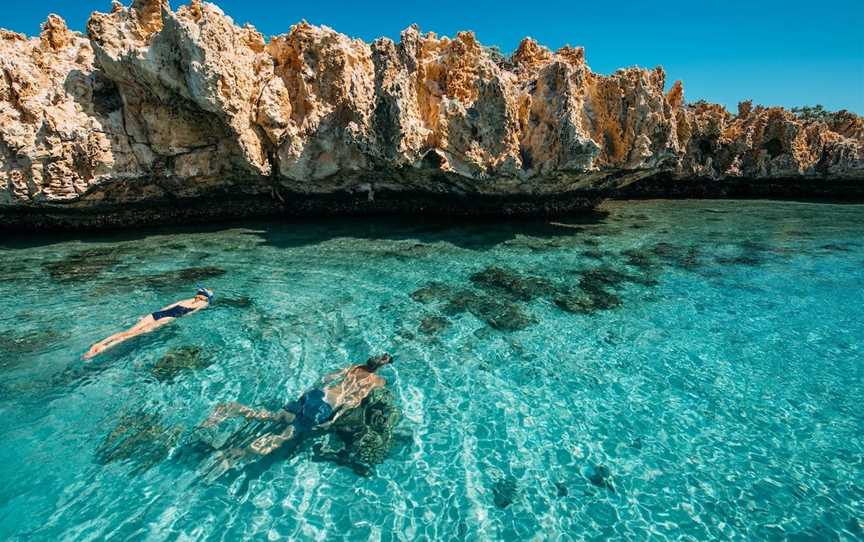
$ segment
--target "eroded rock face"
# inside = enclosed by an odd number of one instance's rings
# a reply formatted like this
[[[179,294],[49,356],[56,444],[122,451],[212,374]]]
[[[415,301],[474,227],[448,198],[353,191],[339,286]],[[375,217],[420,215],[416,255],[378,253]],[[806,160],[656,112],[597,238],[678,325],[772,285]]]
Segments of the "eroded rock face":
[[[580,47],[550,51],[527,38],[509,59],[478,43],[470,31],[449,39],[407,28],[397,43],[383,37],[370,44],[303,22],[267,42],[253,27],[239,27],[215,5],[196,0],[174,12],[165,0],[136,0],[127,8],[114,1],[111,13],[93,13],[85,36],[69,31],[61,18],[51,15],[38,39],[0,30],[0,205],[7,209],[75,208],[85,210],[125,204],[225,197],[249,197],[278,202],[304,195],[361,194],[352,202],[373,201],[379,193],[455,195],[463,199],[494,197],[530,199],[584,195],[586,204],[623,186],[661,175],[684,188],[693,178],[710,183],[741,179],[754,184],[780,179],[854,182],[864,179],[864,120],[848,111],[807,119],[786,110],[741,104],[736,115],[715,104],[686,105],[680,81],[667,94],[664,70],[628,68],[607,76],[592,73]]]

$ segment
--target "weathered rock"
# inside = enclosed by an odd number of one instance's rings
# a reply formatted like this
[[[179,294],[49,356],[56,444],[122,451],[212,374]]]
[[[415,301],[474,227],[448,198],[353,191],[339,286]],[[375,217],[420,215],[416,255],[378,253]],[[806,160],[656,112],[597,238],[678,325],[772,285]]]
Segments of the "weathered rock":
[[[541,277],[523,276],[512,270],[492,266],[470,276],[471,282],[494,295],[503,295],[520,301],[530,301],[536,298],[549,295],[555,292],[555,286],[548,280]]]
[[[605,77],[589,70],[583,49],[566,47],[553,52],[526,38],[509,59],[479,44],[471,32],[460,32],[453,39],[407,28],[397,43],[384,37],[370,44],[303,22],[267,42],[252,26],[239,27],[215,5],[197,0],[172,12],[166,0],[135,0],[128,9],[115,2],[111,13],[93,13],[85,36],[68,30],[61,17],[49,16],[38,39],[0,30],[0,222],[65,223],[61,210],[85,222],[118,224],[182,218],[194,212],[201,216],[232,215],[287,209],[295,212],[404,210],[502,214],[565,210],[593,205],[603,196],[653,194],[678,195],[840,191],[864,195],[864,119],[850,112],[812,115],[742,103],[736,115],[713,103],[685,104],[682,84],[676,81],[667,94],[664,69],[627,68]],[[203,211],[182,203],[202,200],[210,203]]]
[[[401,418],[401,411],[393,394],[388,388],[379,388],[372,391],[359,406],[348,411],[334,422],[329,431],[326,440],[315,447],[315,455],[320,459],[329,460],[352,467],[358,473],[368,475],[373,467],[386,459],[395,442],[395,430]]]
[[[514,502],[519,495],[518,482],[513,476],[508,475],[500,477],[494,484],[492,488],[493,502],[497,508],[504,509]]]
[[[199,346],[185,346],[171,349],[155,363],[150,372],[158,381],[169,383],[182,373],[206,368],[213,364],[215,360],[210,356]]]
[[[71,253],[60,260],[44,262],[41,268],[47,272],[52,279],[58,282],[70,282],[91,280],[96,278],[119,263],[121,259],[121,251],[110,248],[92,248]]]
[[[591,484],[598,487],[607,489],[615,493],[615,487],[612,480],[612,474],[608,467],[601,465],[592,465],[586,469],[586,473],[585,474]]]
[[[452,316],[463,313],[470,313],[493,328],[502,331],[511,332],[523,329],[537,322],[518,305],[507,299],[500,299],[465,288],[455,287],[440,283],[432,282],[410,294],[412,299],[420,303],[438,305],[444,313]]]
[[[134,473],[139,474],[145,472],[169,456],[170,452],[178,442],[183,428],[178,426],[172,427],[166,426],[158,416],[144,412],[135,412],[121,417],[116,426],[99,445],[95,452],[96,463],[104,465],[118,461],[126,462],[130,464]]]
[[[427,315],[422,319],[417,330],[426,335],[436,335],[445,330],[450,325],[450,321],[442,316],[434,315]]]

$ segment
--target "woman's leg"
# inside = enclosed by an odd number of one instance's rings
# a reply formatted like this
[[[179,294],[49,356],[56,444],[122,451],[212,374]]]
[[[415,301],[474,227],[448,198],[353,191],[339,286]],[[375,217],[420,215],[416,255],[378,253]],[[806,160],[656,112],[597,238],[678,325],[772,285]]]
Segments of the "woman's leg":
[[[125,340],[125,332],[121,332],[113,335],[93,345],[84,356],[84,359],[90,359],[101,353],[105,350]]]
[[[204,478],[211,482],[216,480],[221,475],[250,461],[254,461],[277,450],[281,446],[295,438],[295,431],[293,426],[289,425],[281,434],[273,433],[266,433],[260,436],[248,446],[237,446],[215,451],[211,460],[204,470]]]
[[[257,438],[247,449],[250,453],[263,456],[271,453],[294,438],[295,434],[295,428],[291,424],[281,434],[267,433]]]
[[[290,423],[295,418],[292,413],[282,410],[272,412],[265,409],[254,409],[245,405],[235,402],[218,404],[211,415],[202,423],[202,427],[212,427],[232,417],[242,416],[248,419],[267,420],[280,420]]]
[[[218,404],[210,415],[201,425],[203,427],[213,427],[232,417],[243,416],[250,412],[254,412],[254,410],[237,402],[230,402]]]
[[[93,345],[89,351],[84,356],[85,359],[90,359],[104,351],[141,334],[149,332],[164,324],[160,321],[154,320],[151,315],[147,315],[132,327],[125,331],[117,333]]]

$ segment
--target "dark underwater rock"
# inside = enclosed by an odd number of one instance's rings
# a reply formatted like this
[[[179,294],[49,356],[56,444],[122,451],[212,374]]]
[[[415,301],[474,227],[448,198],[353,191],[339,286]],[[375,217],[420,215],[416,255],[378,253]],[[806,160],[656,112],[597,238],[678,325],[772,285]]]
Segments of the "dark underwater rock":
[[[518,485],[517,481],[514,477],[507,475],[496,481],[492,488],[493,498],[493,502],[497,508],[504,509],[514,502],[518,495]]]
[[[411,296],[414,300],[426,304],[436,303],[445,314],[452,315],[468,312],[487,323],[491,328],[503,331],[515,331],[534,325],[537,321],[516,302],[528,302],[540,298],[549,300],[563,311],[580,314],[590,314],[619,307],[623,302],[617,291],[627,284],[636,284],[649,287],[657,285],[653,263],[650,256],[644,252],[633,252],[628,255],[631,262],[643,272],[636,273],[623,271],[607,265],[577,272],[579,279],[577,285],[560,283],[541,277],[525,275],[510,269],[492,266],[471,275],[470,282],[479,289],[452,287],[442,283],[431,283],[415,291]],[[423,328],[432,330],[436,323],[430,319]]]
[[[92,280],[98,277],[105,271],[119,264],[121,260],[121,252],[117,248],[106,247],[82,250],[72,253],[62,259],[45,263],[41,266],[53,280],[61,283]]]
[[[486,323],[491,327],[500,331],[517,331],[529,327],[537,322],[517,305],[511,302],[494,298],[486,295],[481,295],[469,290],[464,290],[456,293],[444,308],[446,314],[455,314],[467,311]]]
[[[761,265],[766,262],[764,259],[756,256],[745,254],[723,257],[716,257],[715,262],[721,265],[732,265],[755,266]]]
[[[533,325],[537,321],[518,304],[541,298],[549,300],[563,311],[580,314],[588,314],[621,306],[623,302],[617,290],[630,283],[654,287],[657,283],[648,255],[633,256],[634,261],[644,269],[642,273],[625,272],[607,265],[577,272],[579,279],[577,285],[563,284],[541,277],[525,275],[509,269],[491,266],[470,276],[470,282],[479,289],[454,287],[441,283],[430,283],[410,294],[413,300],[426,304],[436,304],[444,314],[451,316],[467,312],[486,322],[491,328],[502,331],[517,331]],[[420,327],[430,333],[442,322],[430,320]]]
[[[63,332],[50,328],[34,329],[17,332],[0,333],[0,353],[11,354],[26,354],[36,352],[46,347],[66,339],[71,335],[67,332]]]
[[[254,304],[253,300],[247,296],[229,297],[219,296],[214,300],[214,304],[218,306],[222,306],[234,308],[249,308]]]
[[[435,247],[424,243],[415,243],[408,246],[403,245],[393,249],[385,251],[380,254],[381,256],[394,258],[401,261],[408,261],[420,258],[425,257],[435,252]]]
[[[643,249],[628,249],[621,253],[626,257],[626,263],[631,266],[635,267],[644,271],[650,271],[655,267],[655,263],[654,259],[650,253]]]
[[[592,291],[608,287],[613,288],[617,288],[629,283],[640,284],[646,286],[655,286],[658,282],[650,275],[640,275],[632,274],[617,270],[611,267],[604,266],[585,271],[581,273],[580,287],[586,291]]]
[[[431,282],[428,284],[411,293],[411,298],[418,302],[426,304],[438,302],[444,302],[450,299],[453,294],[453,289],[445,284],[437,282]]]
[[[369,475],[374,466],[383,462],[396,442],[395,430],[401,418],[402,414],[393,392],[386,388],[377,388],[370,393],[359,406],[344,413],[330,428],[326,441],[318,445],[314,450],[317,459],[331,461],[348,466],[360,475]]]
[[[144,288],[167,292],[188,290],[190,298],[194,293],[193,286],[197,283],[225,275],[228,271],[215,266],[202,266],[178,269],[147,275],[118,276],[100,284],[96,292],[101,295],[138,288]]]
[[[174,287],[181,285],[203,281],[207,279],[219,277],[227,274],[224,269],[214,266],[202,266],[179,269],[147,276],[142,279],[143,284],[152,288],[160,289]]]
[[[600,465],[593,465],[587,471],[586,475],[590,483],[595,486],[610,490],[615,493],[615,489],[612,482],[612,475],[610,470],[606,466]]]
[[[619,296],[602,288],[586,292],[581,292],[562,294],[556,297],[553,301],[556,306],[566,312],[578,314],[591,314],[598,311],[609,310],[621,306],[623,302]]]
[[[565,497],[569,495],[569,490],[566,484],[562,481],[558,481],[554,483],[556,488],[556,493],[558,497]]]
[[[517,305],[505,299],[500,299],[465,288],[456,288],[442,283],[432,282],[412,293],[411,297],[416,301],[425,304],[437,304],[446,315],[455,315],[468,312],[495,329],[503,331],[513,331],[523,329],[535,323],[534,319],[527,314]]]
[[[419,331],[427,335],[435,335],[446,329],[450,325],[450,321],[448,319],[441,316],[434,315],[430,315],[423,318],[418,328]]]
[[[96,462],[103,465],[118,461],[129,461],[133,466],[133,472],[138,473],[145,472],[166,458],[177,443],[182,432],[182,428],[178,427],[169,428],[164,426],[158,416],[143,412],[138,412],[121,417],[116,427],[111,431],[97,448],[95,454]]]
[[[493,294],[502,294],[517,300],[528,301],[551,294],[556,289],[550,281],[540,277],[524,276],[512,270],[493,266],[471,275],[470,279],[472,283]]]
[[[687,270],[693,270],[697,268],[701,265],[700,258],[700,252],[697,246],[686,247],[682,247],[663,242],[656,244],[653,249],[654,254],[660,258],[666,263],[675,267]]]
[[[746,240],[736,244],[740,252],[729,256],[719,256],[715,258],[715,262],[721,265],[733,265],[756,266],[764,265],[769,262],[769,257],[785,253],[784,249],[777,249],[765,243],[750,240]]]
[[[605,253],[597,250],[590,250],[582,252],[582,255],[587,258],[597,260],[603,260],[605,257]]]
[[[545,239],[533,237],[521,237],[508,242],[507,243],[508,246],[523,248],[530,250],[532,252],[549,252],[560,248],[565,245],[561,241]]]
[[[614,309],[622,305],[623,299],[614,291],[629,283],[639,284],[645,286],[654,286],[658,283],[649,272],[641,275],[628,273],[606,266],[580,272],[580,278],[578,284],[578,289],[561,289],[553,299],[553,303],[563,311],[579,314],[589,314],[599,311]]]
[[[201,347],[197,346],[186,346],[171,349],[151,368],[151,373],[155,378],[161,382],[171,382],[180,374],[185,371],[191,371],[201,369],[208,367],[214,363],[212,356],[206,355]]]
[[[852,248],[846,244],[842,245],[840,244],[831,243],[825,244],[820,246],[818,249],[831,252],[851,252]]]

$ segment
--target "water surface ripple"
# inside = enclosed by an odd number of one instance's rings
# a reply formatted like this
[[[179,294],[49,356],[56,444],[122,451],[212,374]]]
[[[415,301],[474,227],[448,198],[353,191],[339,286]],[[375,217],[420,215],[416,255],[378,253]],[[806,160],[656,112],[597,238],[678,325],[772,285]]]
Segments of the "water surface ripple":
[[[5,238],[0,245],[0,539],[9,540],[367,540],[709,540],[851,540],[864,538],[864,346],[864,207],[770,202],[629,202],[608,204],[598,216],[550,223],[458,224],[373,220],[232,226],[200,230],[54,238]],[[398,358],[384,373],[403,413],[392,451],[368,477],[317,457],[311,446],[258,467],[208,478],[206,453],[195,452],[196,427],[220,401],[277,406],[300,394],[322,374],[386,350]],[[214,306],[85,364],[79,358],[92,342],[134,323],[139,316],[188,295],[197,281],[217,290]]]

